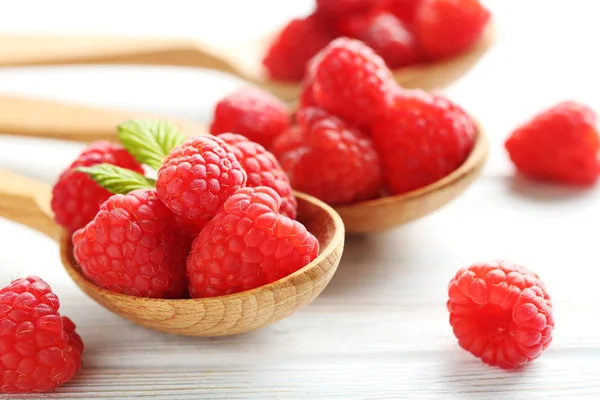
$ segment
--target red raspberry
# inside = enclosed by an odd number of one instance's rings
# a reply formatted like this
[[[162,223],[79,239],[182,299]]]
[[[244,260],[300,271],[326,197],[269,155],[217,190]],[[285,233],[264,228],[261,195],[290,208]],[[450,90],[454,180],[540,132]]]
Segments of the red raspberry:
[[[78,167],[87,167],[103,163],[108,163],[144,174],[144,170],[140,164],[121,146],[104,141],[100,141],[92,144],[84,150],[70,166],[60,176],[53,188],[51,207],[55,215],[56,222],[70,232],[77,230],[93,219],[102,203],[110,197],[111,193],[100,186],[84,173],[72,171]]]
[[[464,162],[472,150],[476,131],[474,123],[464,111],[443,97],[417,90],[406,91],[398,90],[392,111],[373,126],[371,133],[376,147],[382,160],[386,184],[392,194],[400,194],[423,187],[436,181],[452,172]]]
[[[431,57],[436,59],[447,58],[460,54],[467,50],[477,42],[490,18],[490,12],[480,4],[479,0],[422,0],[417,9],[415,19],[415,32],[422,49]]]
[[[226,96],[217,103],[214,114],[214,118],[210,127],[210,133],[214,135],[231,132],[240,134],[266,147],[270,146],[273,139],[289,127],[290,119],[286,105],[271,94],[257,88],[247,87],[238,90]]]
[[[295,219],[296,215],[297,201],[293,194],[288,177],[273,154],[267,151],[264,147],[257,143],[250,141],[245,136],[229,133],[225,133],[217,136],[230,145],[236,157],[239,161],[247,174],[247,181],[246,186],[251,187],[266,186],[275,190],[281,198],[282,202],[280,212],[290,218]]]
[[[394,79],[383,59],[361,41],[345,38],[338,38],[332,42],[315,57],[313,93],[316,101],[322,108],[351,122],[360,125],[366,125],[375,121],[385,113],[392,103],[392,96],[395,85]]]
[[[252,289],[278,280],[302,268],[317,257],[319,250],[318,240],[300,223],[278,213],[281,205],[281,198],[273,189],[267,187],[241,188],[226,201],[215,217],[208,223],[192,245],[192,250],[187,260],[187,270],[189,278],[189,290],[192,298],[218,296]]]
[[[381,7],[386,10],[390,12],[398,18],[409,26],[413,24],[417,8],[419,4],[422,0],[383,0]]]
[[[207,218],[212,218],[227,198],[238,189],[245,186],[247,178],[246,173],[235,156],[229,145],[219,138],[206,136],[199,136],[190,139],[174,149],[165,159],[158,173],[156,186],[160,199],[176,214],[186,218],[198,225],[204,224]]]
[[[95,218],[86,226],[73,234],[74,255],[84,274],[97,285],[112,291],[135,296],[159,298],[181,298],[185,292],[185,259],[189,251],[176,228],[172,213],[159,199],[155,189],[139,189],[124,195],[114,195],[103,204]]]
[[[363,14],[353,15],[341,21],[338,26],[342,32],[362,41],[374,50],[377,54],[383,58],[389,68],[399,68],[417,63],[420,59],[420,55],[413,35],[397,17],[390,13],[382,10],[377,10],[368,14]]]
[[[513,369],[521,367],[539,357],[550,344],[554,327],[554,319],[551,300],[546,288],[537,275],[523,267],[504,261],[476,264],[460,269],[450,282],[448,290],[449,298],[447,305],[450,315],[450,323],[460,346],[489,365],[496,365],[505,369]]]
[[[295,149],[303,145],[303,134],[302,130],[298,125],[294,125],[287,130],[276,138],[273,142],[272,148],[271,150],[278,160],[281,160],[281,157],[287,152]]]
[[[69,318],[60,316],[58,311],[60,306],[59,300],[47,283],[37,277],[31,276],[14,280],[0,291],[0,393],[36,393],[49,391],[72,379],[81,366],[83,342],[75,330],[75,326]]]
[[[337,17],[345,15],[365,12],[378,6],[381,0],[316,0],[317,9],[317,13],[321,13],[330,16],[335,16]]]
[[[305,18],[292,19],[283,29],[275,39],[268,50],[266,55],[263,60],[264,65],[270,78],[285,81],[300,81],[304,76],[307,62],[318,52],[326,46],[335,36],[327,27],[327,25],[317,15],[312,15]]]
[[[600,168],[598,153],[600,146],[600,140],[598,131],[596,127],[597,119],[596,115],[592,109],[580,103],[569,101],[565,101],[556,105],[534,117],[531,121],[515,130],[505,142],[505,146],[513,162],[518,170],[532,178],[580,185],[590,185],[596,182]]]
[[[300,109],[297,115],[302,137],[301,143],[290,149],[281,156],[281,165],[288,175],[293,188],[310,194],[330,204],[341,204],[352,203],[376,197],[381,184],[381,170],[379,158],[370,139],[355,128],[317,108]]]

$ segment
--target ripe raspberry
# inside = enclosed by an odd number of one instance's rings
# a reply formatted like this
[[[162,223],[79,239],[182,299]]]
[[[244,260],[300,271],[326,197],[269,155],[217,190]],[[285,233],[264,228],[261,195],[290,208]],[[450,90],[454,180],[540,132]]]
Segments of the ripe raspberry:
[[[598,131],[596,127],[597,120],[595,112],[585,105],[571,101],[564,101],[541,113],[524,125],[515,130],[505,142],[505,146],[513,162],[518,170],[532,178],[581,185],[590,185],[596,182],[600,168],[598,153],[600,146],[600,140]]]
[[[477,42],[490,18],[490,12],[480,4],[479,0],[422,0],[417,9],[415,19],[415,33],[420,44],[425,53],[434,59],[448,58],[459,54],[467,50]]]
[[[72,169],[79,167],[86,167],[103,163],[107,163],[132,170],[140,173],[144,172],[142,166],[121,146],[104,141],[100,141],[92,144],[84,150],[70,166],[60,176],[53,188],[51,207],[55,215],[56,222],[70,232],[77,230],[93,219],[102,203],[110,197],[111,193],[100,186],[85,174],[81,172],[76,172]]]
[[[474,123],[464,111],[445,98],[418,90],[398,90],[392,111],[373,126],[371,134],[382,161],[386,184],[392,194],[400,194],[423,187],[440,179],[458,168],[467,158],[473,147],[476,130]]]
[[[381,0],[316,0],[317,9],[317,13],[321,13],[329,16],[333,16],[337,17],[350,14],[362,13],[378,6]]]
[[[310,194],[330,204],[342,204],[351,203],[376,197],[381,183],[381,170],[379,158],[370,139],[363,134],[359,130],[348,125],[340,119],[316,108],[300,109],[297,115],[302,137],[301,143],[286,151],[281,157],[281,165],[288,175],[293,188]]]
[[[539,357],[550,344],[554,327],[554,319],[551,300],[546,288],[537,275],[520,266],[504,261],[476,264],[460,269],[450,282],[448,290],[449,298],[447,305],[450,315],[450,323],[460,346],[489,365],[496,365],[505,369],[513,369],[521,367]]]
[[[374,50],[377,54],[383,58],[389,68],[399,68],[417,63],[421,59],[414,36],[397,17],[390,13],[382,10],[377,10],[367,14],[353,15],[340,21],[338,25],[340,30],[347,35],[353,37],[362,41]]]
[[[302,268],[317,257],[319,249],[318,240],[300,223],[278,213],[281,205],[281,198],[273,189],[267,187],[241,188],[226,201],[215,217],[211,220],[193,243],[191,252],[187,260],[187,267],[190,294],[192,298],[217,296],[249,290],[278,280]]]
[[[14,280],[0,291],[0,393],[33,393],[46,392],[59,386],[70,380],[80,368],[83,349],[83,342],[75,330],[75,326],[69,318],[60,316],[58,311],[60,306],[59,300],[47,283],[37,277],[31,276]]]
[[[316,101],[322,108],[353,123],[360,125],[370,124],[386,113],[392,102],[392,95],[395,82],[393,77],[382,58],[361,41],[345,38],[338,38],[332,42],[315,57],[313,93]]]
[[[287,130],[276,138],[273,142],[272,146],[271,151],[279,161],[281,158],[285,153],[303,145],[303,136],[302,129],[298,125],[294,125]]]
[[[267,52],[263,60],[264,65],[270,78],[285,81],[300,81],[304,76],[307,62],[318,52],[326,46],[335,36],[328,28],[326,23],[316,15],[312,15],[305,18],[293,19],[288,23],[274,40]]]
[[[247,187],[267,186],[275,190],[282,200],[280,212],[284,215],[292,219],[296,218],[297,201],[293,194],[288,177],[273,154],[264,149],[260,144],[250,141],[245,136],[229,133],[225,133],[217,136],[230,145],[236,157],[243,167],[247,174]]]
[[[97,285],[116,292],[135,296],[159,298],[181,298],[185,292],[185,258],[189,252],[176,227],[172,213],[159,199],[155,189],[139,189],[124,195],[113,195],[101,207],[97,215],[86,227],[79,230],[73,234],[74,255],[84,274]]]
[[[189,139],[181,145],[173,149],[165,159],[162,166],[159,170],[156,185],[157,191],[160,198],[173,213],[186,218],[198,225],[203,224],[207,218],[212,218],[227,198],[238,189],[245,186],[247,178],[246,173],[235,156],[230,146],[219,138],[206,136],[200,136]]]
[[[226,96],[217,103],[214,114],[214,118],[210,127],[210,133],[214,135],[231,132],[240,134],[268,148],[273,139],[289,127],[290,119],[286,105],[274,96],[262,90],[250,87],[246,87],[238,90]]]
[[[383,0],[381,5],[382,9],[386,10],[390,12],[410,27],[413,24],[417,8],[419,4],[422,0]]]

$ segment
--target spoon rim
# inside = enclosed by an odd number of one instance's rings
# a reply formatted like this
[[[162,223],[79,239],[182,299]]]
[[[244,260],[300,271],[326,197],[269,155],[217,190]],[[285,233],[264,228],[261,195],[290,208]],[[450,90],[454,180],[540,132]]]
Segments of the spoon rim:
[[[447,175],[438,180],[420,188],[404,193],[367,200],[346,205],[335,206],[334,208],[337,212],[342,213],[350,212],[358,208],[373,208],[385,204],[396,202],[400,203],[405,200],[413,199],[449,186],[460,180],[474,168],[484,163],[488,152],[488,139],[480,123],[472,117],[476,127],[476,137],[472,148],[468,156],[460,166]]]
[[[286,287],[287,282],[323,264],[324,260],[336,251],[343,244],[345,237],[345,228],[341,218],[334,208],[314,197],[304,193],[293,191],[295,197],[323,209],[330,217],[333,223],[333,235],[327,244],[319,253],[315,259],[298,270],[275,281],[252,289],[224,295],[198,298],[168,299],[137,296],[120,293],[102,287],[96,284],[83,274],[81,269],[74,259],[72,252],[72,247],[68,244],[72,236],[64,229],[60,228],[59,243],[61,259],[63,266],[71,277],[74,273],[81,278],[81,282],[89,289],[105,294],[114,299],[114,302],[135,300],[137,302],[171,304],[175,302],[185,305],[188,303],[197,305],[202,302],[226,301],[239,297],[251,296],[260,291],[272,290],[276,291],[278,286]]]

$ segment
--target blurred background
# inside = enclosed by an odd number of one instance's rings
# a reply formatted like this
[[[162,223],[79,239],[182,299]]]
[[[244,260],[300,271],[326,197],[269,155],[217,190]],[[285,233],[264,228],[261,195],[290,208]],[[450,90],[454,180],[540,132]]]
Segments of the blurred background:
[[[229,374],[226,361],[216,362],[215,374],[201,377],[214,386],[254,387],[257,398],[266,398],[261,381],[282,389],[292,387],[304,395],[328,393],[369,398],[399,398],[402,390],[409,399],[431,390],[445,398],[465,392],[464,398],[485,398],[464,377],[476,377],[484,389],[500,393],[510,381],[505,398],[523,398],[513,393],[525,389],[548,390],[536,398],[570,398],[575,395],[598,395],[598,326],[595,318],[600,298],[593,279],[599,277],[597,255],[600,220],[600,194],[597,188],[584,192],[553,186],[522,182],[512,177],[512,167],[503,148],[504,139],[518,125],[541,110],[561,100],[577,99],[600,111],[600,59],[598,52],[600,2],[593,0],[482,0],[492,13],[497,30],[495,46],[470,73],[443,91],[481,121],[490,141],[490,155],[482,176],[463,196],[441,211],[393,232],[364,239],[349,239],[344,257],[364,266],[363,271],[342,269],[320,299],[304,315],[311,325],[301,317],[282,322],[258,341],[256,335],[232,341],[217,341],[220,351],[207,341],[196,343],[132,328],[132,335],[116,339],[118,351],[132,347],[138,360],[118,361],[100,350],[102,335],[92,321],[104,326],[130,326],[99,308],[82,329],[90,344],[88,379],[94,368],[108,378],[113,370],[131,371],[152,364],[151,357],[134,343],[146,340],[155,347],[172,342],[182,345],[175,354],[197,351],[226,355],[243,369],[251,365],[253,357],[262,357],[281,369],[271,375]],[[312,0],[126,1],[20,1],[4,3],[0,17],[0,34],[4,40],[12,34],[97,34],[119,36],[190,37],[219,47],[239,43],[275,29],[294,16],[308,14],[314,5]],[[516,377],[483,368],[455,345],[443,306],[447,281],[457,268],[481,259],[510,258],[545,273],[544,278],[557,302],[556,344],[526,373]],[[209,122],[214,104],[225,94],[247,83],[225,74],[193,68],[102,65],[0,68],[0,92],[148,112]],[[54,243],[18,225],[0,219],[2,280],[32,272],[44,272],[53,286],[73,290],[73,286],[60,266]],[[61,170],[75,157],[84,144],[9,137],[0,134],[0,165],[52,184]],[[80,304],[64,303],[65,309],[77,318],[86,316],[92,303],[78,292],[72,295]],[[563,272],[575,264],[587,272],[589,280]],[[373,254],[389,267],[374,272]],[[315,367],[310,358],[322,356],[331,358]],[[292,344],[303,339],[306,346],[294,351]],[[284,356],[296,357],[297,364],[279,359]],[[21,254],[35,250],[34,258],[24,259]],[[573,386],[555,384],[562,379]],[[335,391],[346,384],[347,391]]]

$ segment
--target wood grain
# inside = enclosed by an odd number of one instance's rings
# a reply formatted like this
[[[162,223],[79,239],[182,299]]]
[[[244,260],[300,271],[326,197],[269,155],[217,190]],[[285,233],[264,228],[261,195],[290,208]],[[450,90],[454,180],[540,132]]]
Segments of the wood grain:
[[[11,135],[33,137],[61,139],[84,142],[91,142],[99,140],[105,140],[117,142],[117,125],[129,119],[162,118],[161,116],[123,110],[82,106],[71,103],[9,95],[0,95],[0,132]],[[189,137],[207,133],[207,129],[203,124],[189,120],[169,118]]]

